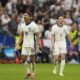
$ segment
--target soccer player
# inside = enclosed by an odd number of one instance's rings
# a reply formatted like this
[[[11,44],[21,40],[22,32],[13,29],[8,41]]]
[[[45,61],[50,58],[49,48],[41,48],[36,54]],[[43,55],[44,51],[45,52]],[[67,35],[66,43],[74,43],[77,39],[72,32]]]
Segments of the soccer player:
[[[18,49],[20,44],[21,44],[22,40],[23,41],[22,50],[22,54],[21,52],[22,58],[23,63],[24,61],[24,66],[25,66],[27,71],[26,72],[25,79],[28,79],[26,78],[31,77],[33,80],[35,77],[35,51],[34,46],[35,44],[34,39],[34,35],[35,33],[36,46],[39,46],[39,39],[38,34],[39,36],[38,32],[39,32],[37,24],[35,22],[31,21],[31,18],[29,14],[25,13],[24,16],[24,23],[21,24],[21,28],[20,37],[18,44],[16,44],[15,49]]]
[[[53,51],[54,61],[55,65],[53,70],[53,74],[56,74],[57,73],[58,63],[60,61],[61,61],[60,64],[60,74],[59,72],[60,76],[61,76],[65,75],[63,74],[63,70],[65,65],[65,56],[67,52],[66,41],[66,37],[69,39],[71,47],[72,47],[72,44],[70,39],[69,34],[68,26],[64,24],[64,18],[61,14],[59,17],[58,15],[57,22],[56,24],[52,26],[51,35],[51,40],[53,45],[52,48],[53,46]]]

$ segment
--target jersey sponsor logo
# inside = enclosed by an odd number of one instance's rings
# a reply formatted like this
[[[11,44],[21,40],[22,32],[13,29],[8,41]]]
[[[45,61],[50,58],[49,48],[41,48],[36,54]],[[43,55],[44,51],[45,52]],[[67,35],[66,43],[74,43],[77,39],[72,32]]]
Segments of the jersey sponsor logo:
[[[29,31],[32,32],[33,31],[31,27],[29,27]]]

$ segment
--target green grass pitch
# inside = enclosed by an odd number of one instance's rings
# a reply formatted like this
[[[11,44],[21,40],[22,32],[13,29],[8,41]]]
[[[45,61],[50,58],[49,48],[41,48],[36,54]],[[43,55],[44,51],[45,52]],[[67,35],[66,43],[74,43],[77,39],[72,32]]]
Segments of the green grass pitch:
[[[53,75],[52,70],[53,70],[53,66],[55,65],[51,64],[36,64],[36,80],[80,80],[80,64],[66,64],[64,72],[65,75],[62,77],[59,76],[59,70],[58,73],[55,75]],[[25,69],[23,65],[24,64],[0,64],[0,80],[24,80]],[[28,80],[30,80],[29,78]]]

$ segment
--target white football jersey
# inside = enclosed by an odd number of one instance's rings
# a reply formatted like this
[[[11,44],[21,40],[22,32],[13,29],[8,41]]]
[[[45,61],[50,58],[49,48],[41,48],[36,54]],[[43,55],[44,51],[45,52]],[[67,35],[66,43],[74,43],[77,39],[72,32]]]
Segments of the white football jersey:
[[[24,34],[23,41],[23,47],[34,47],[34,33],[35,33],[39,32],[38,27],[36,23],[32,21],[30,24],[26,25],[25,23],[21,24],[21,30],[22,30]]]
[[[64,25],[61,27],[60,27],[56,24],[52,26],[52,29],[51,34],[54,34],[55,38],[55,42],[61,42],[59,41],[64,42],[66,41],[66,35],[70,33],[69,32],[68,26]]]

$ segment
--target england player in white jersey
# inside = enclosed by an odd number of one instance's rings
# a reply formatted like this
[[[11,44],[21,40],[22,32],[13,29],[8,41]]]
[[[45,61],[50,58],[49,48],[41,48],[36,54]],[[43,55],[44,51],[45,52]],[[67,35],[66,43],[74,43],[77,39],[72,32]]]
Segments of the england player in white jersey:
[[[21,24],[20,40],[19,41],[15,48],[18,49],[19,46],[22,41],[23,41],[22,50],[22,54],[21,52],[22,57],[22,61],[23,61],[25,66],[27,70],[25,78],[26,80],[28,77],[35,78],[35,72],[34,68],[35,60],[35,53],[34,44],[35,46],[34,37],[34,33],[36,36],[35,35],[36,41],[36,45],[39,46],[39,41],[38,32],[39,32],[37,24],[35,22],[31,21],[30,16],[28,14],[24,14],[24,20],[25,22]]]
[[[69,37],[69,33],[68,26],[64,24],[64,17],[63,16],[59,16],[57,20],[57,23],[56,24],[52,26],[51,35],[51,39],[53,46],[53,53],[55,64],[53,71],[54,74],[56,74],[58,66],[59,58],[60,58],[61,61],[60,66],[60,76],[63,76],[63,71],[65,64],[65,55],[67,52],[66,39],[67,36],[69,40],[72,47],[72,44]],[[59,56],[60,56],[61,57],[59,57]]]

